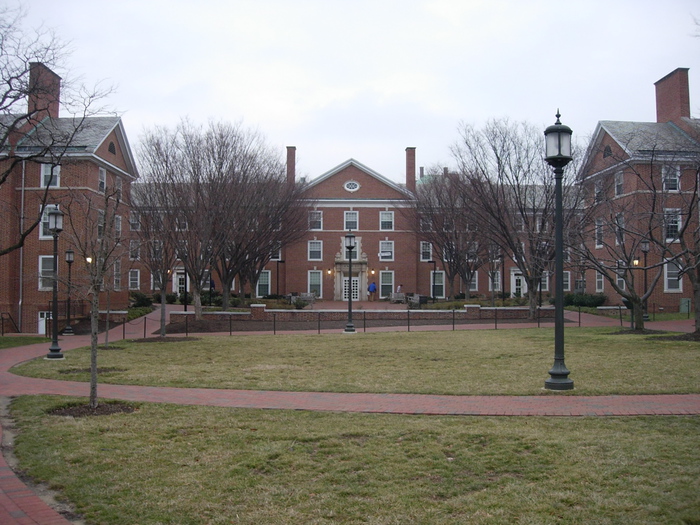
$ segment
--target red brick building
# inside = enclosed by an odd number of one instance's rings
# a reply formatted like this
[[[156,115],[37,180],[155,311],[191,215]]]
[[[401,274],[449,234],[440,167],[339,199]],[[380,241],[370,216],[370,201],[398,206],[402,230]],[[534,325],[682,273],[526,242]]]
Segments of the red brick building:
[[[619,283],[623,288],[632,284],[638,292],[645,293],[658,275],[658,282],[647,301],[649,311],[662,308],[666,311],[690,310],[694,292],[685,271],[683,259],[674,258],[680,253],[679,235],[689,240],[696,234],[698,221],[697,196],[700,161],[700,120],[691,118],[688,73],[687,68],[679,68],[655,83],[657,122],[600,121],[595,131],[579,176],[588,194],[587,206],[594,211],[594,222],[589,241],[591,254],[609,268],[619,265]],[[586,270],[587,292],[607,294],[610,304],[619,304],[620,297],[600,268]],[[647,271],[643,271],[646,249]],[[646,272],[647,288],[642,284]]]
[[[0,202],[2,209],[0,228],[4,247],[42,213],[42,201],[46,203],[40,223],[26,239],[23,246],[0,258],[0,311],[5,319],[6,330],[14,331],[14,324],[22,332],[44,333],[52,298],[53,270],[53,235],[48,229],[48,211],[55,206],[66,212],[77,196],[94,196],[97,202],[111,189],[118,189],[121,199],[116,226],[123,232],[123,244],[128,247],[129,196],[131,183],[137,178],[136,166],[121,119],[117,117],[91,117],[81,120],[59,117],[60,78],[42,64],[31,64],[30,83],[41,85],[39,89],[29,91],[33,93],[28,102],[31,114],[33,108],[40,108],[21,130],[12,137],[0,160],[7,167],[13,158],[20,160],[0,187]],[[72,206],[71,216],[64,219],[64,230],[58,237],[58,258],[59,298],[61,302],[61,318],[68,291],[66,251],[73,248],[76,260],[72,266],[73,285],[84,279],[86,261],[71,240],[93,234],[87,229],[90,222]],[[130,259],[126,255],[114,266],[106,287],[111,289],[110,302],[112,309],[125,309],[128,303],[128,279],[132,277]],[[77,285],[73,297],[76,302],[81,299]],[[50,134],[51,145],[47,146],[47,138]]]

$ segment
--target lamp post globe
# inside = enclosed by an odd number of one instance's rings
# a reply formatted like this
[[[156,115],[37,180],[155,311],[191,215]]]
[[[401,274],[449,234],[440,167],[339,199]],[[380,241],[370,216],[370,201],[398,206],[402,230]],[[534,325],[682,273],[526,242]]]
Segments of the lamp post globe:
[[[563,268],[563,200],[562,180],[564,167],[572,160],[571,147],[572,130],[560,122],[560,114],[557,110],[555,125],[548,126],[544,133],[546,150],[545,161],[554,168],[555,180],[555,346],[554,365],[549,372],[550,376],[545,382],[545,388],[552,390],[569,390],[574,388],[573,380],[568,377],[570,373],[565,364],[564,355],[564,311]]]
[[[53,267],[52,312],[52,343],[49,348],[49,352],[46,357],[48,359],[63,359],[64,357],[58,342],[58,239],[59,235],[63,229],[63,213],[57,207],[53,207],[48,213],[49,230],[52,234],[53,238]]]
[[[68,277],[67,290],[66,315],[67,319],[66,326],[63,331],[63,335],[74,335],[71,323],[71,295],[72,291],[71,286],[71,270],[75,255],[73,250],[71,248],[65,252],[65,260],[68,265]]]

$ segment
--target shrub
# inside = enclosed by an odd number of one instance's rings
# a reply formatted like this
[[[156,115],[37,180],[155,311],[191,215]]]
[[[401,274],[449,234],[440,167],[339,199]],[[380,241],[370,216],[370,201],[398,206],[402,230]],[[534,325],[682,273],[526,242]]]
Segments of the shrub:
[[[192,294],[189,292],[183,292],[178,297],[180,304],[185,304],[185,298],[187,303],[188,304],[192,304]]]
[[[175,304],[178,298],[177,294],[175,293],[170,293],[166,294],[166,300],[167,304]]]
[[[130,296],[132,303],[133,308],[148,307],[152,306],[153,303],[152,298],[141,292],[135,291],[131,292]]]
[[[603,305],[607,300],[607,296],[601,294],[572,293],[574,294],[566,294],[564,298],[564,306],[573,306],[590,307],[594,308]]]
[[[136,319],[145,315],[146,315],[154,310],[151,306],[144,306],[140,307],[133,307],[128,309],[127,317],[127,321],[132,321],[130,320]]]

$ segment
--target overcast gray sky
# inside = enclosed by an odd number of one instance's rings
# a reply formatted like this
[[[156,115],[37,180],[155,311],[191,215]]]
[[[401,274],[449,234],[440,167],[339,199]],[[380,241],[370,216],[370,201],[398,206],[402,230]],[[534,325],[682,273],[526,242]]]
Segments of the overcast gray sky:
[[[700,115],[700,31],[693,18],[700,18],[700,3],[696,0],[385,0],[230,0],[27,0],[28,27],[44,23],[73,46],[68,68],[89,85],[104,79],[118,88],[107,102],[121,114],[133,148],[145,128],[161,125],[173,126],[183,117],[204,124],[210,119],[243,122],[262,131],[283,156],[285,145],[297,146],[298,173],[314,178],[352,157],[394,181],[404,181],[406,146],[416,147],[418,166],[453,165],[448,148],[457,140],[460,120],[480,126],[490,118],[524,120],[544,128],[553,122],[557,107],[578,138],[590,135],[599,120],[655,121],[654,82],[678,67],[690,67],[691,113]]]

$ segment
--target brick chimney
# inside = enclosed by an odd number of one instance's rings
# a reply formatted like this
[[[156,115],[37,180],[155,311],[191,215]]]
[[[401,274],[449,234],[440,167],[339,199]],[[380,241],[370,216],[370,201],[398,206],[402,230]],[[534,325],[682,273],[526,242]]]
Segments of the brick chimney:
[[[287,175],[287,182],[293,185],[295,182],[295,175],[296,153],[296,146],[287,146],[287,159],[286,163]]]
[[[410,192],[415,193],[416,191],[416,174],[415,147],[406,147],[406,187]]]
[[[673,122],[678,122],[683,117],[690,117],[690,104],[689,91],[688,68],[678,68],[655,83],[656,91],[656,111],[658,123]]]
[[[28,96],[28,110],[29,114],[33,120],[39,121],[48,116],[58,119],[59,113],[61,78],[42,63],[35,62],[30,64],[30,74]]]

